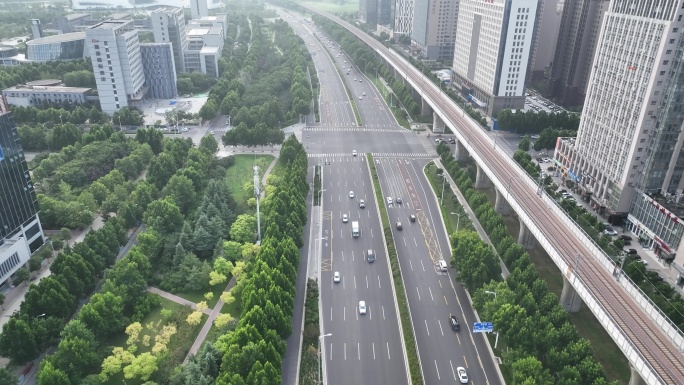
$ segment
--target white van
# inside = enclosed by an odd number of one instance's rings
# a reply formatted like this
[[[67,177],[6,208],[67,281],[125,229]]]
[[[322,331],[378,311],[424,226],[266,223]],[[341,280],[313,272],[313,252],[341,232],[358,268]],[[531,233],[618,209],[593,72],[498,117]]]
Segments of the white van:
[[[440,260],[438,263],[439,269],[442,271],[447,271],[448,267],[447,263],[444,260]]]

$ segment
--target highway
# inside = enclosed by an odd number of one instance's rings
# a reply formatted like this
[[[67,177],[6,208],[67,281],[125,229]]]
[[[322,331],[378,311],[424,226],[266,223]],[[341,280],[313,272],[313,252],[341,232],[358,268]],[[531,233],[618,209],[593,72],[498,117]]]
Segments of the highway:
[[[423,372],[425,384],[453,384],[459,382],[455,371],[460,365],[466,368],[473,384],[500,384],[497,368],[483,335],[470,333],[472,323],[477,321],[465,291],[460,284],[454,284],[450,274],[434,269],[438,259],[450,260],[450,249],[436,200],[422,171],[429,158],[435,157],[434,141],[399,127],[379,92],[355,66],[346,73],[352,63],[346,55],[320,31],[298,19],[289,21],[298,33],[313,33],[324,42],[330,53],[324,57],[335,61],[357,105],[364,127],[345,127],[326,120],[326,116],[347,116],[343,113],[327,114],[331,104],[325,102],[326,95],[321,94],[321,126],[306,128],[303,140],[313,164],[321,164],[324,171],[322,228],[318,239],[322,253],[321,289],[323,334],[332,333],[330,337],[324,337],[325,345],[327,381],[331,383],[403,383],[407,381],[405,367],[398,374],[396,368],[402,353],[398,338],[397,318],[390,280],[390,274],[375,201],[363,153],[374,154],[384,196],[403,197],[405,202],[388,207],[392,222],[401,219],[404,230],[393,230]],[[341,90],[335,97],[347,97],[338,75],[329,71],[318,71],[322,89]],[[314,60],[317,67],[324,56],[315,42],[305,37],[311,51],[316,53]],[[462,331],[453,332],[449,324],[449,314],[455,314],[462,324]],[[362,232],[361,238],[351,238],[351,221],[359,220]],[[368,315],[358,315],[358,300],[367,301]],[[368,248],[379,258],[372,265],[364,260]],[[340,283],[333,283],[332,275],[337,270],[342,277]],[[419,220],[413,224],[409,222],[409,214],[417,214]],[[366,209],[358,208],[359,199],[365,199]],[[348,214],[349,222],[343,223],[342,214]],[[375,368],[380,365],[388,365],[388,370]],[[359,157],[352,156],[353,149],[359,152]],[[349,191],[354,191],[354,198],[349,198]]]
[[[375,50],[381,53],[416,84],[420,84],[422,91],[433,107],[439,106],[445,123],[455,131],[457,136],[476,160],[491,171],[491,176],[498,184],[507,186],[506,193],[509,202],[514,201],[536,226],[548,243],[547,251],[552,255],[557,253],[568,268],[564,273],[580,282],[602,306],[600,310],[610,316],[610,321],[638,352],[640,358],[630,357],[640,363],[640,373],[652,373],[654,377],[647,379],[650,383],[673,384],[684,384],[684,357],[673,343],[635,301],[632,297],[623,290],[615,279],[590,250],[556,211],[551,209],[549,200],[539,196],[520,169],[515,167],[503,153],[496,150],[491,139],[470,119],[463,116],[461,110],[431,82],[423,80],[423,75],[399,56],[350,24],[332,15],[321,13],[351,31]],[[577,263],[579,255],[582,263]],[[618,341],[619,346],[626,341]]]

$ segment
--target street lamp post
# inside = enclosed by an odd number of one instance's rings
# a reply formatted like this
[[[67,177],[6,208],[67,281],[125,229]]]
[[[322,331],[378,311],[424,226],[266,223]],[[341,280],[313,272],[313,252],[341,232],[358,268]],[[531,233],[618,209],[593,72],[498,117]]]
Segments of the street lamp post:
[[[497,332],[495,332],[496,336],[495,340],[495,344],[494,349],[496,349],[498,345],[498,341],[499,333]],[[496,300],[497,294],[497,293],[493,291],[491,291],[485,290],[484,292],[488,294],[493,294]]]
[[[457,227],[456,231],[460,230],[459,229],[460,220],[460,216],[464,214],[454,213],[456,212],[451,212],[452,215],[457,215]]]
[[[443,205],[443,198],[445,186],[446,177],[443,173],[442,176],[443,180],[442,193],[441,191],[440,205]]]
[[[496,300],[497,294],[497,293],[493,291],[491,291],[485,290],[485,293],[494,295],[494,296]]]
[[[322,357],[321,350],[321,342],[324,337],[328,337],[332,335],[332,333],[327,333],[329,334],[320,335],[318,341],[318,348],[319,368],[319,373],[318,384],[322,384],[322,372],[321,355]]]

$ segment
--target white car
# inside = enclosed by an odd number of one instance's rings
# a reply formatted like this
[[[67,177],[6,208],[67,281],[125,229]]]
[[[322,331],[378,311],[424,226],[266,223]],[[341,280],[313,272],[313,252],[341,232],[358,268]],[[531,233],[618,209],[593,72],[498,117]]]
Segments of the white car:
[[[606,227],[604,230],[604,234],[612,236],[614,236],[618,235],[617,231],[615,231],[615,229],[611,227]]]
[[[355,150],[352,151],[352,156],[357,156],[357,151]]]
[[[334,275],[333,280],[335,283],[339,283],[341,279],[340,273],[336,271],[335,273],[334,271]]]
[[[355,197],[353,196],[355,196],[353,191],[350,191],[349,194],[349,198],[351,199]]]
[[[465,368],[461,367],[458,367],[457,370],[456,369],[459,379],[460,383],[465,384],[469,383],[468,382],[468,377]]]
[[[343,214],[342,219],[343,223],[347,223],[348,222],[348,218],[347,214]]]
[[[366,312],[367,310],[365,301],[359,301],[359,305],[358,310],[359,308],[359,314],[366,314]]]
[[[359,96],[359,100],[362,100],[364,98],[361,96]]]
[[[393,204],[393,200],[392,197],[387,197],[387,201],[388,205],[392,205]]]

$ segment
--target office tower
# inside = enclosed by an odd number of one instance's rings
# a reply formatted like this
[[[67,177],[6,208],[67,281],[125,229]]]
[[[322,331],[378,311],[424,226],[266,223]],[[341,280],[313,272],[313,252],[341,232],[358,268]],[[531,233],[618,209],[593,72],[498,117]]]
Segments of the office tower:
[[[169,99],[177,97],[177,88],[176,84],[177,80],[172,43],[141,43],[140,48],[141,56],[146,84],[149,88],[147,96],[151,98],[162,99]]]
[[[43,37],[43,33],[40,19],[31,19],[31,23],[32,37],[34,39],[38,39]]]
[[[494,0],[486,2],[479,0],[460,0],[458,14],[458,24],[453,65],[453,85],[459,89],[465,97],[478,106],[486,110],[487,114],[492,115],[504,108],[517,109],[524,107],[525,95],[524,91],[526,73],[536,16],[537,0]]]
[[[87,51],[90,55],[95,76],[102,111],[111,115],[120,108],[129,106],[129,102],[141,100],[144,96],[146,91],[144,74],[142,64],[137,30],[133,29],[134,25],[132,20],[104,21],[86,30],[86,45]]]
[[[0,285],[5,285],[8,278],[30,259],[31,254],[39,248],[44,242],[43,233],[38,215],[38,204],[35,192],[21,145],[17,138],[16,126],[4,103],[0,102]]]
[[[553,62],[559,31],[563,6],[558,0],[540,0],[538,5],[537,14],[526,78],[527,82],[545,79],[546,71],[551,68]]]
[[[396,0],[395,10],[394,33],[398,35],[411,36],[413,19],[414,9],[414,0]]]
[[[611,0],[577,0],[575,1],[566,1],[563,7],[559,33],[553,61],[549,90],[549,96],[559,99],[560,103],[567,106],[582,105],[587,90],[587,86],[596,49],[596,45],[605,13]]]
[[[207,0],[190,0],[191,12],[192,18],[194,19],[203,17],[208,16],[208,7]]]
[[[187,40],[186,25],[184,16],[184,12],[182,8],[159,8],[151,13],[151,21],[154,38],[156,43],[172,43],[175,68],[181,72],[185,72],[184,63],[184,52],[187,48]]]
[[[395,0],[377,0],[377,24],[389,27],[390,29],[394,29],[395,9]]]
[[[454,56],[454,49],[456,34],[456,30],[459,1],[449,0],[415,0],[411,34],[412,46],[419,50],[420,56],[429,60],[451,60]]]
[[[606,11],[595,54],[581,121],[576,140],[564,139],[557,144],[557,158],[566,170],[567,178],[578,182],[578,187],[586,197],[590,198],[595,208],[610,218],[627,218],[630,229],[636,233],[643,245],[662,251],[665,258],[674,259],[675,250],[680,246],[684,223],[679,217],[684,214],[671,203],[678,201],[684,189],[682,174],[684,163],[682,124],[684,120],[684,63],[682,59],[684,43],[684,0],[613,0]],[[663,194],[659,200],[648,194]],[[684,262],[684,255],[680,257],[679,266]]]
[[[367,28],[374,31],[376,29],[378,17],[377,10],[378,12],[378,0],[360,0],[359,5],[359,21],[365,24]]]

